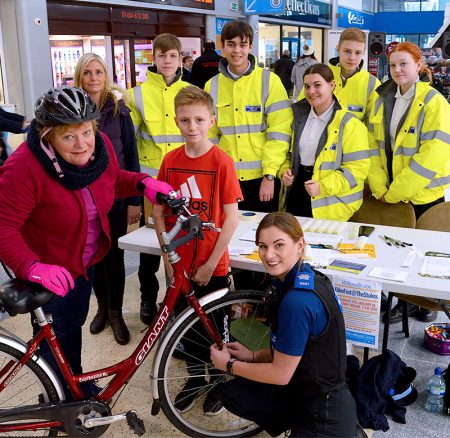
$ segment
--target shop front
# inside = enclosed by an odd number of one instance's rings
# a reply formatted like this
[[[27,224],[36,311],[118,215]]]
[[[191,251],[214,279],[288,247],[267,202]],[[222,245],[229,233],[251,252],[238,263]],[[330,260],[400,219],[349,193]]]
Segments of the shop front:
[[[300,1],[296,1],[286,0],[286,9],[284,15],[270,16],[260,16],[258,28],[259,36],[259,61],[264,63],[265,67],[270,68],[285,50],[289,50],[292,59],[296,61],[299,57],[303,55],[303,49],[306,44],[314,49],[316,58],[321,62],[324,60],[324,29],[331,27],[331,7],[330,3],[316,0]]]
[[[84,53],[93,52],[104,58],[115,82],[122,87],[127,89],[145,81],[147,68],[153,64],[153,39],[157,34],[168,32],[178,35],[182,44],[182,55],[190,55],[195,58],[201,54],[202,41],[205,36],[205,15],[200,13],[150,9],[138,9],[100,4],[72,3],[63,4],[55,0],[47,1],[47,7],[53,82],[55,86],[65,84],[72,85],[75,67],[78,60]],[[183,0],[183,4],[187,4],[190,0]],[[190,1],[195,6],[195,0]]]

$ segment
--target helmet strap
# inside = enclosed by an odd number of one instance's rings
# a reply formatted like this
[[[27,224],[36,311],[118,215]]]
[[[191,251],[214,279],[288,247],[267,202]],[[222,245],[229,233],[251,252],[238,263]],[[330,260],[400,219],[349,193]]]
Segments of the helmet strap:
[[[40,145],[42,149],[51,161],[56,171],[59,178],[63,178],[64,174],[61,168],[57,159],[56,154],[52,145],[48,141],[48,147],[44,144],[42,139],[51,131],[52,127],[50,127],[44,131],[40,139]]]

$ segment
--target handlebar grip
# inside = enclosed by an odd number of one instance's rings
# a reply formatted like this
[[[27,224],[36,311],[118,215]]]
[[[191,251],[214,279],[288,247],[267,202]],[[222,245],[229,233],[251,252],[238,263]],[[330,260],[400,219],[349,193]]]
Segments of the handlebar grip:
[[[168,199],[169,201],[169,196],[166,195],[162,193],[158,192],[156,194],[156,200],[159,204],[164,205],[162,204],[167,204]]]

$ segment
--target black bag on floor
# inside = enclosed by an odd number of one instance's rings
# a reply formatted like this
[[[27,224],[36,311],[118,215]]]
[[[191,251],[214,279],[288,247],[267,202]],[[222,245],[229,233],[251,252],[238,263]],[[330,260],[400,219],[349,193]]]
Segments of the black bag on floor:
[[[446,391],[444,397],[444,412],[446,415],[450,415],[450,363],[447,369],[443,372],[443,376],[445,383],[446,381]]]

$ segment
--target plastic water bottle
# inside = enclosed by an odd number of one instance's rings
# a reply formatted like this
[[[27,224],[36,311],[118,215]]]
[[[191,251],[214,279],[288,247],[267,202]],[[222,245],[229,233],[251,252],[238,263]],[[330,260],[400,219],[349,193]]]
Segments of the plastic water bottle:
[[[439,367],[437,367],[433,376],[429,380],[427,384],[428,390],[428,395],[425,406],[426,411],[436,413],[442,413],[444,404],[444,396],[446,389],[446,385],[444,380],[442,376],[442,369]]]

